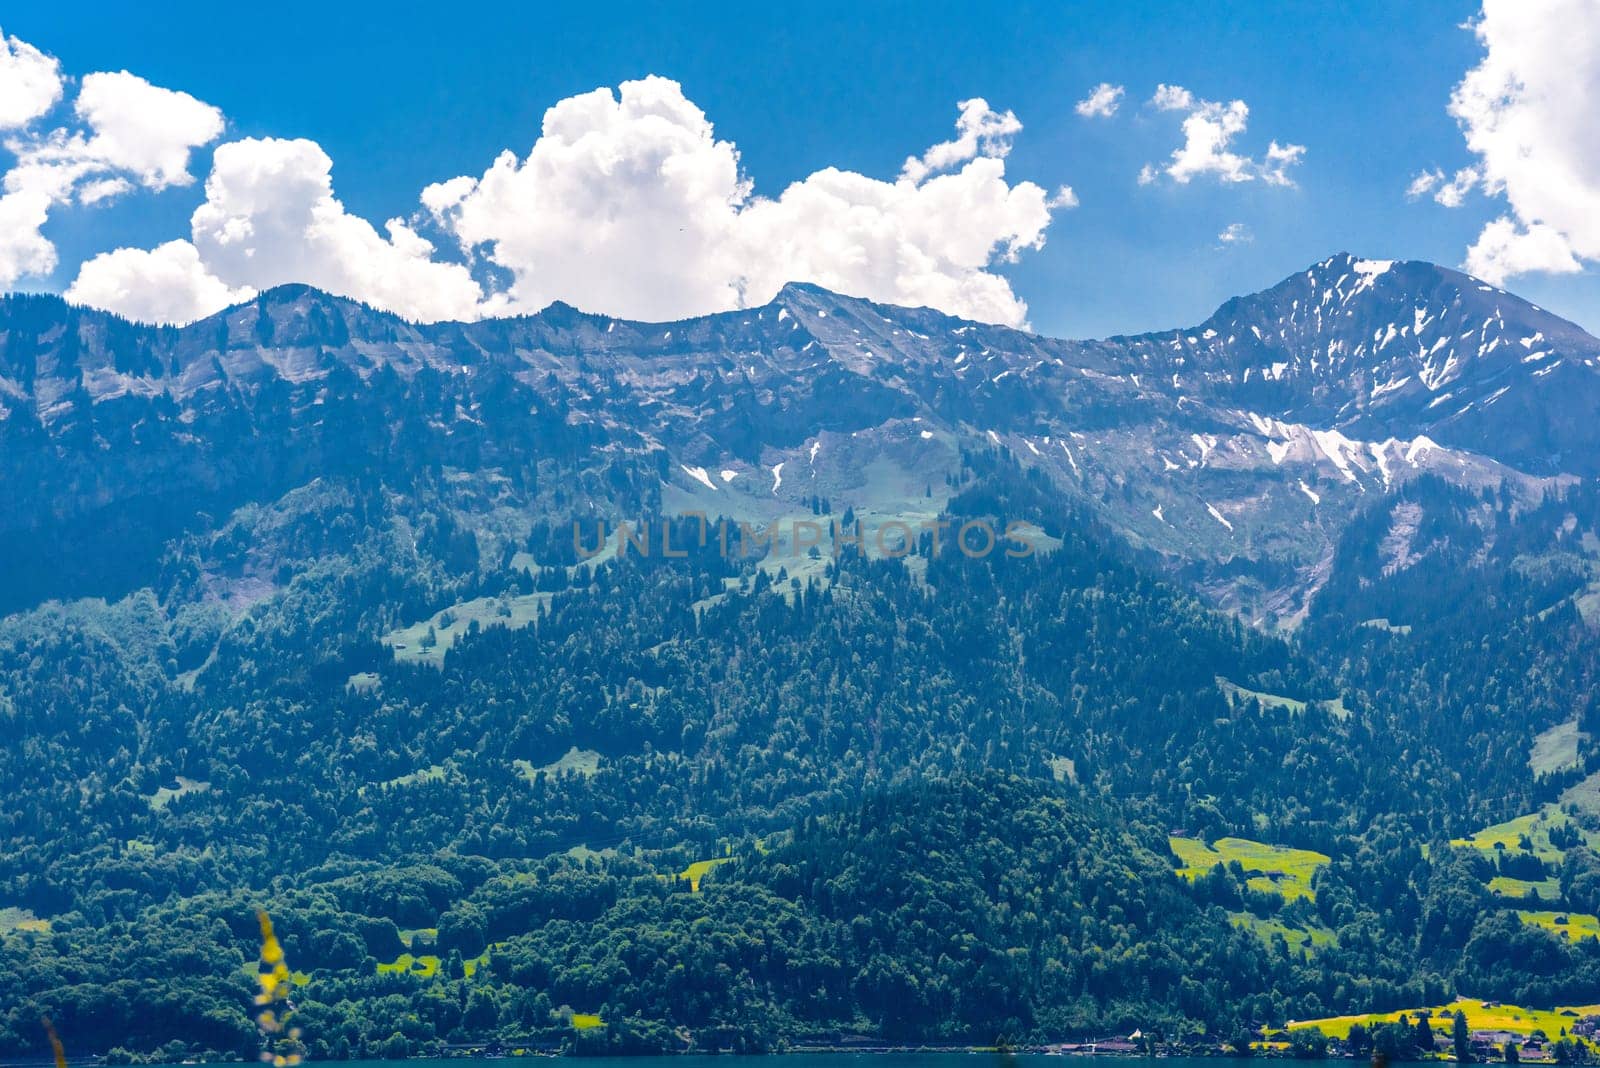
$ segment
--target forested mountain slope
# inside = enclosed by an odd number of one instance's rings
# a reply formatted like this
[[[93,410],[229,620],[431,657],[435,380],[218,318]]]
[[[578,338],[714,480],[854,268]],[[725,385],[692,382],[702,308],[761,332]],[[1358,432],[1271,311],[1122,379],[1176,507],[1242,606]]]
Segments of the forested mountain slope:
[[[40,1054],[47,1012],[75,1052],[251,1055],[255,906],[271,907],[294,968],[301,1033],[314,1056],[393,1055],[455,1042],[636,1051],[839,1041],[1023,1042],[1130,1029],[1227,1041],[1258,1025],[1470,995],[1571,1004],[1600,1000],[1600,947],[1545,930],[1534,917],[1547,903],[1580,916],[1600,908],[1600,759],[1594,691],[1600,522],[1587,403],[1594,339],[1509,296],[1438,268],[1334,258],[1188,332],[1066,343],[791,286],[769,307],[675,324],[629,324],[557,306],[529,319],[421,327],[302,288],[283,289],[184,330],[142,328],[40,297],[0,304],[0,484],[16,506],[1,513],[0,788],[0,1052]],[[756,552],[725,551],[718,530],[781,532]],[[952,539],[964,524],[1002,534],[989,552]]]

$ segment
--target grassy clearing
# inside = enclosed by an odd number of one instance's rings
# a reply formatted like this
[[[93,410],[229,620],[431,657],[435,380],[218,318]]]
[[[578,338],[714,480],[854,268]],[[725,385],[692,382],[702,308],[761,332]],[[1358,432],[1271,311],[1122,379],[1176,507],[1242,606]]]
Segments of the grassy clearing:
[[[592,849],[586,845],[581,844],[572,847],[565,851],[565,855],[581,862],[592,859],[597,860],[603,860],[615,856],[617,852],[615,848],[609,847],[599,850]]]
[[[48,933],[52,926],[49,920],[37,918],[31,910],[17,907],[0,907],[0,936],[18,932]]]
[[[1550,842],[1549,833],[1552,829],[1572,827],[1572,821],[1557,805],[1547,804],[1537,812],[1528,814],[1488,827],[1465,838],[1455,839],[1450,843],[1456,847],[1477,849],[1492,857],[1499,851],[1516,851],[1524,835],[1532,843],[1531,852],[1542,861],[1549,863],[1560,863],[1566,851]],[[1600,835],[1578,827],[1585,841],[1593,847],[1600,843]]]
[[[1251,700],[1258,702],[1263,709],[1286,711],[1291,714],[1302,714],[1308,705],[1307,701],[1243,687],[1221,676],[1216,676],[1216,686],[1232,704],[1237,706]],[[1347,719],[1350,713],[1340,698],[1310,702],[1322,708],[1338,719]]]
[[[415,956],[409,953],[403,953],[395,961],[387,963],[379,962],[376,968],[378,974],[407,974],[426,979],[431,979],[437,975],[441,966],[441,957],[431,954]],[[471,978],[478,968],[487,964],[488,954],[487,949],[483,955],[463,961],[463,967],[466,978]]]
[[[475,621],[480,628],[503,626],[516,630],[535,622],[540,612],[547,608],[553,596],[551,592],[537,592],[525,595],[475,598],[449,607],[413,625],[390,632],[380,640],[391,648],[398,661],[441,666],[446,653]]]
[[[1287,901],[1316,897],[1310,883],[1316,870],[1331,859],[1317,852],[1270,845],[1241,838],[1223,838],[1209,845],[1196,839],[1171,837],[1168,844],[1183,864],[1178,873],[1191,881],[1215,867],[1237,860],[1245,871],[1251,874],[1246,883],[1250,888],[1280,895]]]
[[[598,770],[602,756],[596,751],[583,749],[573,746],[564,755],[553,762],[542,766],[533,766],[530,761],[519,759],[513,760],[513,765],[529,783],[533,783],[540,772],[552,778],[568,771],[586,777],[594,775]]]
[[[732,858],[724,857],[693,862],[676,876],[680,879],[687,879],[690,884],[691,892],[699,892],[701,880],[712,869],[723,864],[730,862]]]
[[[1523,880],[1502,876],[1494,876],[1487,885],[1491,894],[1500,897],[1514,899],[1526,899],[1532,897],[1536,890],[1539,900],[1554,900],[1560,897],[1559,881],[1554,878],[1536,881]]]
[[[399,935],[402,942],[408,946],[412,946],[414,942],[418,940],[427,945],[433,945],[437,939],[437,928],[416,928],[414,929],[399,929]]]
[[[1600,815],[1600,772],[1597,772],[1569,788],[1560,795],[1559,802],[1562,806],[1574,805],[1584,812]]]
[[[684,869],[674,875],[658,874],[657,878],[664,880],[673,879],[688,880],[691,892],[698,893],[704,876],[714,868],[732,861],[732,857],[721,857],[692,862]]]
[[[423,978],[431,978],[437,974],[440,964],[440,958],[434,955],[413,956],[409,953],[403,953],[394,962],[377,964],[377,974],[410,974]]]
[[[578,1013],[574,1012],[571,1017],[572,1026],[577,1030],[588,1030],[603,1027],[604,1023],[600,1015],[591,1013]]]
[[[184,692],[192,692],[196,681],[199,675],[212,666],[216,659],[219,646],[213,646],[205,660],[199,665],[192,669],[180,673],[175,676],[174,682],[178,688]]]
[[[1600,938],[1600,918],[1590,914],[1562,912],[1519,910],[1517,914],[1524,923],[1538,927],[1573,941],[1579,941],[1589,938]]]
[[[1529,767],[1535,776],[1561,771],[1579,765],[1579,743],[1587,738],[1575,720],[1552,727],[1542,732],[1535,738],[1528,760]]]
[[[381,687],[381,680],[379,674],[372,672],[363,672],[350,675],[345,685],[348,691],[364,694],[378,691]]]
[[[1219,689],[1232,703],[1238,704],[1252,699],[1260,703],[1263,708],[1282,710],[1297,714],[1303,712],[1306,706],[1305,701],[1250,689],[1240,686],[1221,676],[1216,676],[1216,683]]]
[[[723,592],[711,595],[697,600],[692,603],[692,610],[698,614],[727,600],[730,594],[738,591],[742,580],[737,577],[724,577],[723,582]]]
[[[1568,598],[1574,605],[1584,623],[1592,627],[1600,625],[1600,578],[1592,578],[1585,587]],[[1596,539],[1593,532],[1585,531],[1582,540],[1582,548],[1590,557],[1600,557],[1600,539]],[[1566,602],[1560,602],[1540,614],[1541,618],[1561,607]],[[1595,574],[1594,565],[1590,563],[1590,576]]]
[[[831,582],[826,572],[832,562],[831,549],[819,548],[815,557],[811,556],[809,550],[803,555],[794,555],[786,546],[780,551],[770,554],[762,560],[758,566],[770,575],[774,583],[773,589],[790,603],[794,603],[796,592],[792,584],[796,579],[802,589],[814,581],[819,588],[827,588]],[[784,578],[779,582],[780,572]]]
[[[1336,945],[1336,937],[1332,931],[1320,926],[1304,928],[1291,927],[1275,919],[1262,919],[1249,913],[1229,913],[1233,926],[1251,930],[1265,943],[1270,945],[1275,935],[1282,935],[1291,951],[1306,950],[1313,953],[1321,949]]]
[[[1396,1022],[1403,1013],[1413,1020],[1421,1013],[1430,1014],[1435,1032],[1441,1029],[1441,1017],[1465,1012],[1472,1030],[1502,1030],[1526,1036],[1536,1030],[1544,1031],[1548,1037],[1555,1038],[1578,1017],[1600,1012],[1600,1006],[1558,1006],[1549,1010],[1531,1009],[1508,1005],[1497,1005],[1493,1008],[1485,1008],[1483,1001],[1472,999],[1459,999],[1446,1005],[1426,1008],[1416,1008],[1388,1013],[1362,1014],[1289,1022],[1288,1030],[1318,1028],[1331,1037],[1346,1038],[1352,1025],[1358,1022],[1369,1028],[1374,1024]]]
[[[443,782],[446,777],[446,769],[440,765],[433,765],[384,782],[362,787],[361,792],[364,793],[373,786],[382,787],[406,787],[435,782]]]
[[[1030,545],[1036,554],[1047,555],[1059,549],[1063,543],[1061,539],[1049,535],[1041,528],[1031,523],[1019,521],[1014,533],[1014,538]],[[1012,541],[1005,545],[1015,545]]]
[[[162,811],[174,800],[185,795],[208,792],[212,786],[209,782],[190,779],[183,776],[176,776],[175,781],[177,785],[173,787],[162,786],[146,800],[153,811]]]
[[[1588,625],[1592,627],[1600,625],[1600,583],[1591,583],[1585,591],[1575,596],[1574,601],[1581,618]]]

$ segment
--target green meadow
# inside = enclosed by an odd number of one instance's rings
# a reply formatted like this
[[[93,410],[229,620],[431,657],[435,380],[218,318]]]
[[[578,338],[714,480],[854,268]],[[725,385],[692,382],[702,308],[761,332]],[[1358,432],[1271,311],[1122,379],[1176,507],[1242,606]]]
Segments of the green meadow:
[[[1251,889],[1278,894],[1288,902],[1301,898],[1316,898],[1310,882],[1316,870],[1330,861],[1328,856],[1317,852],[1271,845],[1240,838],[1222,838],[1209,845],[1196,839],[1171,836],[1169,846],[1182,863],[1177,873],[1191,881],[1215,867],[1237,861],[1248,875],[1247,884]]]
[[[476,623],[481,630],[500,625],[514,630],[523,628],[536,621],[541,611],[547,609],[553,594],[545,591],[522,595],[477,598],[453,605],[419,622],[387,633],[381,640],[392,649],[397,661],[442,666],[444,657],[453,644]]]
[[[1291,952],[1303,950],[1314,953],[1320,950],[1337,944],[1336,935],[1325,927],[1315,926],[1301,928],[1288,925],[1277,919],[1264,919],[1249,913],[1230,913],[1230,918],[1234,926],[1250,930],[1269,946],[1275,936],[1282,936]]]
[[[1368,1028],[1379,1023],[1395,1023],[1403,1014],[1414,1021],[1419,1015],[1431,1018],[1431,1026],[1437,1031],[1444,1027],[1446,1034],[1455,1014],[1465,1013],[1472,1030],[1503,1030],[1514,1034],[1527,1035],[1538,1029],[1550,1037],[1557,1036],[1579,1017],[1600,1012],[1600,1005],[1560,1006],[1550,1009],[1532,1009],[1471,999],[1459,999],[1446,1005],[1406,1009],[1383,1013],[1359,1014],[1288,1022],[1287,1030],[1318,1029],[1330,1037],[1347,1038],[1352,1025],[1359,1023]]]
[[[540,773],[553,777],[568,772],[586,777],[594,775],[598,770],[602,755],[593,750],[587,750],[572,746],[564,755],[553,762],[535,767],[529,760],[517,759],[512,762],[517,771],[530,783],[534,782]]]
[[[1564,912],[1519,910],[1517,914],[1524,923],[1541,928],[1574,941],[1600,937],[1600,919],[1590,914]]]

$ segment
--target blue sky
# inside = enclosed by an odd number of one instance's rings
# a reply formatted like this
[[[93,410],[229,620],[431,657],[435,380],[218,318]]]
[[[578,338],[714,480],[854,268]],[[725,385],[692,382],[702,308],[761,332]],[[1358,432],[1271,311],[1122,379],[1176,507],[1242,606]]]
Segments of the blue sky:
[[[1262,288],[1335,251],[1460,264],[1486,222],[1506,212],[1502,200],[1477,194],[1454,210],[1406,193],[1412,178],[1431,167],[1451,173],[1475,160],[1447,108],[1452,90],[1485,51],[1464,23],[1479,13],[1478,3],[1024,4],[993,13],[971,4],[653,5],[517,5],[494,11],[385,4],[276,4],[270,15],[212,5],[25,5],[7,12],[4,31],[57,58],[65,75],[125,70],[213,105],[226,117],[225,141],[245,137],[310,138],[331,158],[336,195],[349,213],[374,222],[418,212],[418,193],[431,183],[483,173],[502,150],[527,155],[547,107],[576,94],[653,74],[674,80],[737,153],[756,194],[772,195],[828,166],[892,182],[907,157],[952,137],[957,102],[979,96],[1022,122],[1005,159],[1006,180],[1074,190],[1078,205],[1053,211],[1042,246],[998,267],[1040,332],[1084,337],[1198,322],[1230,295]],[[16,287],[64,290],[86,258],[119,246],[148,247],[188,235],[213,148],[194,149],[194,183],[53,210],[43,232],[57,249],[61,265]],[[1148,104],[1159,84],[1182,86],[1202,100],[1248,103],[1248,125],[1230,148],[1258,159],[1270,141],[1305,146],[1289,185],[1214,180],[1137,182],[1141,166],[1163,164],[1182,141],[1181,115]],[[1505,282],[1508,287],[1591,328],[1600,327],[1600,288],[1590,270],[1572,274],[1524,273]],[[1083,118],[1073,108],[1099,82],[1126,87],[1120,109],[1108,118]],[[1225,244],[1218,235],[1236,225],[1249,239]]]

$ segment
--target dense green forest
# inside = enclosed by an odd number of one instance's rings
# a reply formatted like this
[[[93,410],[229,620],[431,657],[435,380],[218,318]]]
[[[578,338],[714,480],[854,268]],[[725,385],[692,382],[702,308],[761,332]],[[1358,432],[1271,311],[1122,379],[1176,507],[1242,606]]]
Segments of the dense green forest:
[[[1209,608],[998,448],[965,453],[945,513],[1037,525],[1039,551],[1025,557],[935,552],[926,538],[904,562],[849,550],[790,559],[726,557],[677,519],[684,559],[630,556],[579,562],[568,533],[589,488],[658,521],[650,463],[539,472],[538,507],[484,506],[484,486],[425,473],[403,489],[358,478],[321,480],[170,543],[149,585],[119,600],[52,603],[0,621],[0,798],[0,1056],[43,1056],[48,1014],[72,1052],[130,1057],[255,1056],[256,908],[270,910],[295,976],[294,1017],[311,1057],[397,1056],[466,1043],[589,1051],[764,1050],[850,1039],[985,1045],[1130,1031],[1219,1045],[1287,1020],[1436,1003],[1458,993],[1543,1004],[1600,1002],[1600,946],[1524,921],[1517,907],[1600,911],[1600,839],[1581,788],[1600,761],[1588,741],[1599,728],[1581,532],[1600,530],[1600,495],[1578,488],[1536,507],[1420,479],[1375,504],[1345,531],[1335,567],[1298,632],[1274,636]],[[1172,836],[1203,843],[1233,838],[1316,856],[1303,894],[1267,883],[1238,861],[1184,873]],[[1496,849],[1472,834],[1535,814]],[[1391,568],[1397,516],[1407,519],[1409,567]],[[1562,730],[1572,753],[1529,766]]]

